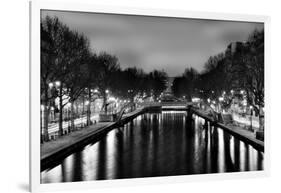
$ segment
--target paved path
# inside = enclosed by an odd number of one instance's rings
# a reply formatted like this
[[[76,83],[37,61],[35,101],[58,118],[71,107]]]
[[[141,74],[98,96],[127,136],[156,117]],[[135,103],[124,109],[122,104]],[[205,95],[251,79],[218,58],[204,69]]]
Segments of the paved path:
[[[80,141],[97,132],[101,129],[109,126],[115,124],[112,122],[101,122],[103,123],[98,123],[82,129],[78,130],[67,135],[61,137],[56,140],[51,141],[41,144],[41,159],[43,159],[59,151]]]
[[[67,135],[60,137],[56,140],[51,141],[41,144],[41,149],[40,156],[41,160],[43,160],[52,156],[53,155],[58,154],[64,150],[65,150],[85,140],[91,136],[93,136],[100,133],[105,130],[107,130],[111,127],[114,127],[116,123],[114,122],[100,122],[98,123],[90,126],[70,133]],[[123,121],[127,121],[134,118],[140,114],[142,114],[144,109],[140,108],[141,109],[137,109],[134,111],[123,115],[123,116],[121,120]]]
[[[255,133],[247,130],[241,127],[235,125],[229,124],[227,125],[220,123],[215,122],[215,126],[216,125],[222,129],[225,130],[231,134],[238,137],[239,138],[257,148],[258,150],[263,151],[264,151],[264,142],[257,139],[256,140]],[[209,121],[213,122],[213,118],[208,115],[207,113],[202,110],[197,109],[193,109],[193,112],[199,116],[208,120]]]

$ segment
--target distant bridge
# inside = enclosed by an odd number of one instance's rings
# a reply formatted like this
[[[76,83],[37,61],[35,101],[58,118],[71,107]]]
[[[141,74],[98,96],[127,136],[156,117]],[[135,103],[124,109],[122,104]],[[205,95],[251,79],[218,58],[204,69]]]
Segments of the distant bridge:
[[[175,101],[171,102],[149,102],[137,103],[137,106],[148,107],[158,107],[164,110],[187,110],[189,105],[195,105],[191,102],[178,101]]]

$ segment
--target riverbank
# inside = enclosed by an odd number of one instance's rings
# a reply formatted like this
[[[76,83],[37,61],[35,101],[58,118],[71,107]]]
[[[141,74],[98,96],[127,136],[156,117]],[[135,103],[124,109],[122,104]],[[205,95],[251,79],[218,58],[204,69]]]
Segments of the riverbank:
[[[232,135],[251,145],[258,150],[264,152],[264,142],[260,140],[256,139],[255,133],[247,130],[241,127],[234,125],[227,125],[220,123],[216,121],[210,116],[209,117],[208,113],[203,111],[203,110],[192,108],[192,113],[193,113],[201,117],[210,122],[211,122],[211,124],[220,128],[226,131]]]
[[[90,126],[61,137],[59,139],[41,144],[41,171],[53,166],[60,160],[64,158],[76,150],[83,147],[88,144],[98,140],[112,129],[117,128],[125,124],[133,119],[139,115],[144,113],[150,110],[162,110],[157,107],[143,107],[145,108],[140,108],[130,113],[125,114],[122,118],[119,123],[113,122],[100,122]],[[246,130],[238,126],[230,125],[225,125],[214,121],[212,117],[202,110],[192,108],[192,112],[208,121],[213,125],[218,127],[226,131],[230,134],[253,146],[255,148],[260,151],[264,151],[264,142],[256,139],[254,133]]]
[[[40,154],[41,164],[41,172],[56,163],[56,161],[63,158],[76,149],[78,149],[91,142],[97,140],[102,136],[107,133],[111,130],[119,126],[117,122],[100,122],[85,128],[78,130],[67,135],[61,137],[56,140],[51,141],[41,144],[41,150]],[[121,120],[122,124],[124,124],[129,121],[133,119],[147,110],[146,108],[140,108],[130,113],[124,114]]]

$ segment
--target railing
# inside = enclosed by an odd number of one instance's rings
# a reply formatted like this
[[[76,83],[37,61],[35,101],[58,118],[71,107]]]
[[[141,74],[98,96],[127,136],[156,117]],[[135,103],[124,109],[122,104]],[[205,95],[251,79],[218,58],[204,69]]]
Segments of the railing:
[[[137,104],[145,107],[148,106],[185,106],[192,105],[192,103],[180,101],[176,101],[174,102],[145,102],[139,103]]]
[[[121,120],[123,115],[128,107],[134,107],[137,105],[133,102],[132,102],[125,104],[122,108],[119,113],[116,113],[119,115],[116,120],[117,123]]]

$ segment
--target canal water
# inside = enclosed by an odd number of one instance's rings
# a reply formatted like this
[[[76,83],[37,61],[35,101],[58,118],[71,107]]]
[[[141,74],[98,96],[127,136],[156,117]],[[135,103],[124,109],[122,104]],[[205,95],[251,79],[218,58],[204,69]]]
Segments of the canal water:
[[[70,155],[60,162],[59,165],[41,172],[41,183],[69,182],[78,181],[130,178],[194,174],[217,173],[228,172],[251,171],[262,170],[264,157],[263,152],[259,152],[251,146],[230,135],[221,129],[205,124],[205,120],[195,115],[192,120],[187,119],[186,112],[174,111],[164,111],[160,113],[148,113],[141,115],[122,127],[111,131],[100,140],[92,144],[86,146],[80,150]]]

